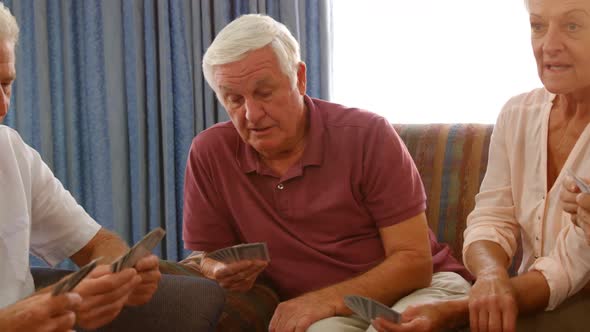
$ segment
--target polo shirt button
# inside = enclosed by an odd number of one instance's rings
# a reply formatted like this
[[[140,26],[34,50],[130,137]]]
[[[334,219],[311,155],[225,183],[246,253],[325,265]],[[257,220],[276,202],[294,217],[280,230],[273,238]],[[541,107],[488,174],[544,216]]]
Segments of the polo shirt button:
[[[277,189],[282,190],[284,189],[284,185],[281,183],[280,182],[277,186]]]

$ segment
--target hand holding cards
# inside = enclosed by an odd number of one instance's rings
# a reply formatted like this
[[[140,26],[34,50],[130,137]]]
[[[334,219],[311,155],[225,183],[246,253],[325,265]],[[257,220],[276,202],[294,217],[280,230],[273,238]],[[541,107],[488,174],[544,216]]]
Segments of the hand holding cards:
[[[207,253],[205,257],[213,259],[220,262],[226,263],[230,263],[242,260],[257,260],[270,261],[270,257],[268,251],[266,243],[262,242],[255,243],[241,244],[221,249],[208,253]]]
[[[118,272],[125,268],[132,267],[142,258],[150,255],[152,251],[161,240],[162,240],[166,233],[162,228],[158,227],[153,230],[146,235],[138,242],[125,254],[119,258],[111,264],[111,268],[112,272]]]
[[[574,180],[577,186],[583,194],[584,193],[590,193],[590,185],[588,184],[578,176],[574,174],[572,170],[570,169],[568,169],[568,173]]]
[[[103,257],[100,257],[95,259],[86,265],[76,272],[63,279],[54,285],[52,292],[52,296],[55,296],[72,291],[97,265],[97,262]]]
[[[374,318],[381,317],[392,322],[399,323],[401,319],[401,314],[388,307],[387,306],[372,299],[361,296],[353,295],[348,295],[344,297],[344,301],[345,305],[355,313],[370,323]]]

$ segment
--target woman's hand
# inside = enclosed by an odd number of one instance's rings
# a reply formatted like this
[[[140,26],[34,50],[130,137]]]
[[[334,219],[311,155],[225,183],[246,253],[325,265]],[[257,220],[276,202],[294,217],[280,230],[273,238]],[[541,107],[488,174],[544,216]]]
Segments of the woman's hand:
[[[577,215],[578,203],[576,202],[576,198],[580,191],[575,182],[572,176],[567,175],[562,182],[560,193],[560,198],[564,211],[571,215],[571,221],[577,226]]]
[[[581,193],[576,196],[577,210],[576,212],[577,216],[576,218],[577,224],[584,231],[587,244],[590,245],[590,193]]]

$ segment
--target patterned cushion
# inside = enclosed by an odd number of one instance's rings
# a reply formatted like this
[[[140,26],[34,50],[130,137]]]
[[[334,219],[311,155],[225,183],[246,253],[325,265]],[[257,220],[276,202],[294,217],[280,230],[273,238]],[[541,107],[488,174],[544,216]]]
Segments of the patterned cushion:
[[[479,190],[487,165],[490,136],[494,125],[472,124],[394,124],[394,127],[406,145],[415,162],[424,184],[427,197],[427,215],[430,226],[437,236],[438,240],[449,244],[456,258],[462,261],[461,252],[466,219],[468,215],[474,208],[474,199]]]

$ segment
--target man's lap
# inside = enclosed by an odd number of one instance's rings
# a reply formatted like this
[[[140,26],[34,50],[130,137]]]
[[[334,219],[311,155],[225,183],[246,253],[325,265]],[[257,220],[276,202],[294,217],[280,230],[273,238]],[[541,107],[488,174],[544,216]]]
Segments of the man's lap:
[[[125,307],[114,321],[96,331],[129,331],[133,330],[142,331],[212,331],[215,327],[221,313],[225,299],[223,291],[216,283],[205,279],[197,279],[185,276],[177,276],[163,275],[157,291],[147,304],[135,307]],[[33,268],[32,272],[37,289],[54,283],[72,271],[41,268]]]
[[[438,300],[448,300],[461,298],[467,296],[470,289],[470,284],[459,275],[452,272],[441,272],[433,274],[433,279],[430,287],[417,290],[396,302],[392,308],[399,312],[403,312],[408,306]],[[311,332],[318,332],[345,331],[354,332],[369,331],[373,332],[375,331],[370,324],[357,315],[341,317],[332,317],[316,322],[306,331]]]

